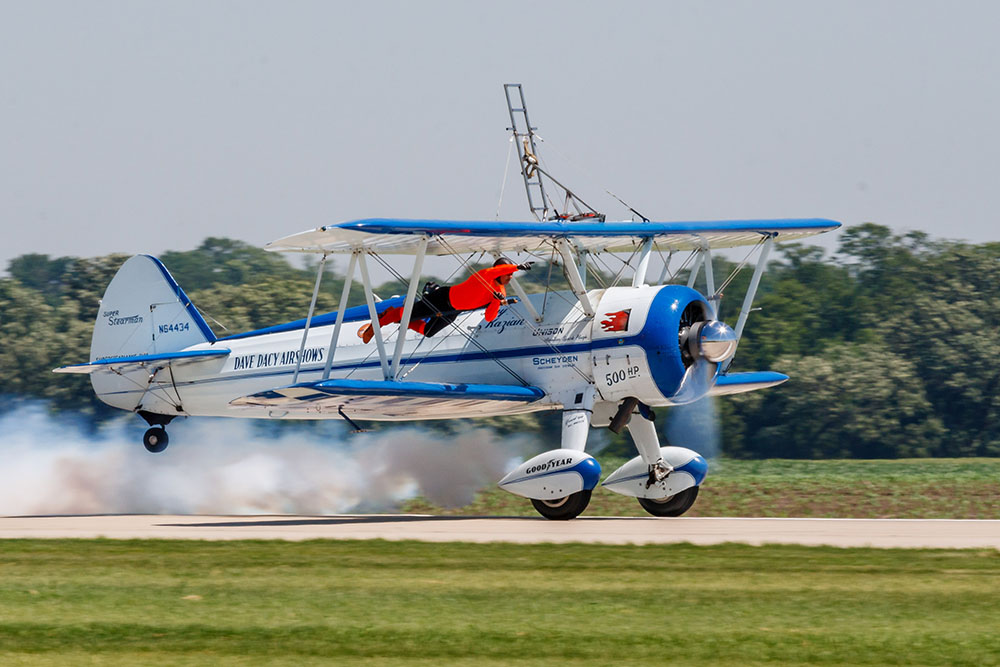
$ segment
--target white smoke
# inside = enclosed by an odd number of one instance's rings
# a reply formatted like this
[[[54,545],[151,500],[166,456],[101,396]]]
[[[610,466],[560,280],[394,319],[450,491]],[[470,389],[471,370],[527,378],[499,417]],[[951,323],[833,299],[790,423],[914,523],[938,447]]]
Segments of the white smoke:
[[[52,417],[36,404],[0,417],[0,515],[83,514],[236,514],[261,513],[320,514],[394,509],[404,500],[420,494],[439,506],[458,507],[471,501],[475,491],[498,481],[522,451],[531,450],[527,437],[505,438],[472,423],[460,435],[446,436],[418,428],[403,428],[352,436],[335,427],[324,434],[300,429],[270,429],[280,435],[270,436],[247,421],[231,419],[180,419],[169,426],[170,446],[161,454],[149,454],[140,441],[145,427],[137,418],[115,421],[90,434],[84,425]]]

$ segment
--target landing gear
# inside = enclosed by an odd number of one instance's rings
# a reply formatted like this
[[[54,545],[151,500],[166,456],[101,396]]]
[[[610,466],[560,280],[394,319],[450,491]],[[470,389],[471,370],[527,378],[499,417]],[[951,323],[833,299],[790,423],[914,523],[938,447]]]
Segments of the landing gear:
[[[158,453],[162,452],[166,449],[169,442],[169,438],[164,428],[160,426],[154,426],[146,431],[143,437],[143,443],[146,449],[151,453]]]
[[[544,517],[551,520],[567,520],[574,519],[584,511],[590,502],[592,490],[583,490],[564,497],[548,500],[531,499],[532,504],[536,510]]]
[[[148,452],[153,453],[159,453],[164,451],[168,445],[169,439],[164,427],[174,419],[176,415],[168,415],[141,410],[137,410],[137,414],[145,420],[150,427],[145,433],[143,437],[143,443]]]
[[[658,499],[637,498],[640,505],[650,514],[660,517],[677,517],[683,515],[693,505],[698,495],[700,486],[692,486],[673,495]]]
[[[661,456],[655,463],[650,466],[649,473],[646,484],[647,489],[654,484],[666,479],[674,469],[671,465],[665,462]]]

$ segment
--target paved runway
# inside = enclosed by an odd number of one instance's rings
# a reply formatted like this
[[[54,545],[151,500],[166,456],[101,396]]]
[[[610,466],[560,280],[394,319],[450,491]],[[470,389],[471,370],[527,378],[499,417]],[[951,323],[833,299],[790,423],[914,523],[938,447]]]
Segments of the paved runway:
[[[304,540],[309,539],[371,539],[474,542],[565,543],[646,544],[688,542],[698,544],[736,542],[756,545],[770,543],[843,546],[967,548],[980,547],[1000,549],[1000,521],[867,519],[680,518],[641,518],[584,517],[568,522],[555,522],[537,518],[475,517],[439,517],[418,515],[232,516],[109,515],[91,516],[0,517],[0,538],[139,538],[215,540],[260,539]]]

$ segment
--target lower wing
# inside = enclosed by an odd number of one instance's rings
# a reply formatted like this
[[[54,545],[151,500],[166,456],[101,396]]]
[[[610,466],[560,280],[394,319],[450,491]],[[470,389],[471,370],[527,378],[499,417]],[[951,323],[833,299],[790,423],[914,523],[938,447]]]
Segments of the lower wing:
[[[377,415],[387,417],[405,417],[442,418],[454,416],[456,410],[473,409],[478,405],[505,403],[533,403],[544,397],[544,393],[539,387],[478,384],[452,384],[382,380],[329,379],[315,382],[301,383],[244,396],[231,401],[231,405],[239,407],[265,407],[291,411],[312,411],[324,409],[345,410],[354,416]]]

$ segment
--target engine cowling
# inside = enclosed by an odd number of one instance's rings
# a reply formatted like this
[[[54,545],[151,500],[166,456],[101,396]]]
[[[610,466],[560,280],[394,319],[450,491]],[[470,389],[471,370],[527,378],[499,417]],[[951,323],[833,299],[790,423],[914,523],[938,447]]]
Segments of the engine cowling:
[[[618,401],[631,396],[649,405],[673,405],[693,402],[706,394],[713,385],[719,366],[735,352],[737,337],[731,327],[714,318],[714,309],[700,293],[686,286],[668,285],[663,287],[615,288],[608,289],[600,302],[593,335],[593,357],[595,384],[605,401]]]

